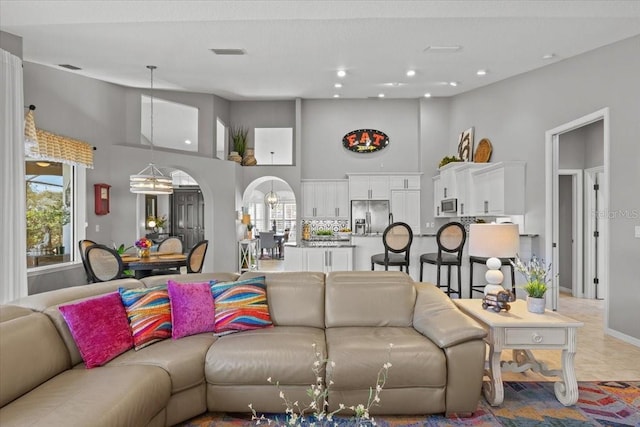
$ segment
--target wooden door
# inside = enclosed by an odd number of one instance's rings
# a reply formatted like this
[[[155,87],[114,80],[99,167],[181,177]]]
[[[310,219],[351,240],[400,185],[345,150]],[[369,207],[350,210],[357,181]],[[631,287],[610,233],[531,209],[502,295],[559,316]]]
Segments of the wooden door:
[[[204,203],[202,194],[200,189],[174,189],[172,205],[172,234],[182,239],[185,253],[187,253],[195,244],[204,239]]]

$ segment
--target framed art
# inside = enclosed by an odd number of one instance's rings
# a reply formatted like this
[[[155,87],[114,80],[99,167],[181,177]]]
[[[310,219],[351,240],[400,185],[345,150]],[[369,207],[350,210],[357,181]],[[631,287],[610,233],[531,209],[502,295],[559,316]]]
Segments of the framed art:
[[[473,153],[473,146],[474,128],[472,127],[461,133],[459,137],[458,150],[458,156],[463,162],[473,161],[472,157]]]

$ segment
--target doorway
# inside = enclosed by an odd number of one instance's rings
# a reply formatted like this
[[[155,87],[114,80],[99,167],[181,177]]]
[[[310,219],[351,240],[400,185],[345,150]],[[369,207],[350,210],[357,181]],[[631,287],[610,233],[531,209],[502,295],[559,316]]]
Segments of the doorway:
[[[595,298],[596,288],[592,285],[597,285],[598,298],[606,298],[609,274],[608,225],[605,221],[595,221],[594,227],[599,227],[596,234],[597,242],[594,252],[590,250],[591,240],[587,238],[593,231],[590,225],[599,210],[606,210],[608,205],[608,188],[606,179],[609,168],[609,109],[605,108],[550,130],[546,131],[546,195],[545,248],[547,257],[552,259],[552,265],[561,266],[571,253],[571,295]],[[594,209],[590,202],[590,175],[587,171],[596,157],[584,143],[584,139],[580,132],[592,131],[598,129],[592,145],[599,147],[599,161],[602,172],[598,189],[598,206]],[[557,310],[560,289],[567,286],[567,281],[561,280],[556,268],[552,277],[552,291],[547,303],[553,310]],[[561,203],[567,197],[567,191],[571,192],[570,199],[572,223],[561,222]],[[585,182],[584,203],[578,201],[578,183],[583,170]],[[580,234],[583,238],[583,244],[577,244],[577,228],[581,217],[587,225]],[[590,273],[594,262],[596,265],[598,277],[595,284],[590,282]],[[573,238],[568,241],[571,249],[567,250],[566,227],[570,227]],[[584,272],[581,284],[574,281],[580,275],[580,271]],[[608,316],[605,308],[605,328],[608,323]],[[571,168],[575,170],[563,172],[563,168]],[[584,247],[582,258],[577,254]],[[563,176],[570,176],[571,182],[567,181]],[[567,215],[566,205],[563,214]],[[567,152],[574,153],[566,157]],[[583,268],[578,264],[583,261]],[[561,240],[563,233],[565,237]]]
[[[199,187],[188,188],[182,187],[174,189],[171,199],[172,219],[172,230],[171,234],[180,238],[183,242],[185,252],[187,252],[197,243],[204,240],[204,199],[201,191]]]
[[[583,171],[579,169],[561,169],[559,173],[559,199],[558,210],[559,228],[558,251],[559,260],[557,272],[560,291],[576,297],[583,297],[584,293],[583,282],[583,216],[585,211],[583,201]]]

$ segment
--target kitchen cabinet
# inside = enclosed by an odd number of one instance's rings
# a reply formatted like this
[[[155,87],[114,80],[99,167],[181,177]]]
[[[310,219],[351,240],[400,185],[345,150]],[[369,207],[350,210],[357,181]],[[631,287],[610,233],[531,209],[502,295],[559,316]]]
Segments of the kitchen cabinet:
[[[440,210],[441,194],[442,191],[441,186],[441,179],[440,175],[435,175],[437,176],[432,177],[433,185],[433,209],[434,207],[433,215],[437,218],[442,217]]]
[[[420,190],[421,186],[420,181],[420,174],[414,175],[389,175],[389,184],[390,190]]]
[[[351,200],[389,200],[390,194],[390,181],[388,175],[349,175],[349,196]]]
[[[486,164],[474,163],[467,163],[460,164],[460,165],[454,168],[455,189],[456,189],[455,197],[457,200],[457,216],[459,217],[472,215],[473,210],[474,210],[471,198],[474,190],[474,183],[472,179],[472,171],[485,167],[486,167]]]
[[[420,190],[391,190],[391,212],[393,215],[393,222],[404,222],[410,226],[414,235],[420,234],[420,209],[421,201]]]
[[[473,184],[473,192],[471,197],[472,205],[472,214],[477,216],[518,215],[525,213],[525,162],[500,162],[475,170],[471,172],[471,180]]]
[[[353,248],[338,248],[319,247],[315,248],[302,248],[303,257],[302,264],[303,271],[317,271],[327,273],[333,271],[349,271],[353,270]]]
[[[302,181],[302,218],[348,219],[349,214],[348,184],[347,180],[310,180],[306,181]]]

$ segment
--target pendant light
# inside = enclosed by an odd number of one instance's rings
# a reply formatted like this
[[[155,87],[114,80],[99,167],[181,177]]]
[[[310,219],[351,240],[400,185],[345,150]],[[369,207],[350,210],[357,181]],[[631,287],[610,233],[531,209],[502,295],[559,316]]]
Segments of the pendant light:
[[[153,123],[153,72],[158,67],[151,65],[146,66],[150,71],[151,78],[150,109],[151,113],[150,130],[150,137],[151,161],[148,166],[137,174],[130,176],[130,190],[132,193],[161,195],[162,194],[173,194],[173,187],[172,178],[166,176],[157,168],[153,162],[154,157],[153,152],[154,147],[153,140],[153,132],[154,128]]]
[[[273,187],[273,180],[271,180],[271,191],[266,194],[264,198],[265,204],[269,205],[270,206],[272,210],[273,209],[278,206],[279,202],[279,198],[277,194],[277,193],[274,192]],[[271,163],[273,166],[273,157],[274,153],[275,152],[271,151]]]

